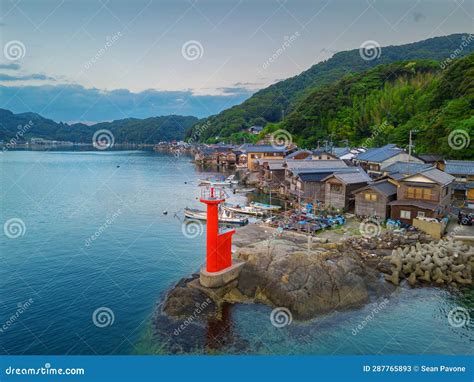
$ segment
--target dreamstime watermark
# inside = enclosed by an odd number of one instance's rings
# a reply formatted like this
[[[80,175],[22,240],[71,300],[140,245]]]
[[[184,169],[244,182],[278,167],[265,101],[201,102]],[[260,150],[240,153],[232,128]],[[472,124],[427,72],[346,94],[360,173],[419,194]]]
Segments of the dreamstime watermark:
[[[470,315],[467,309],[458,306],[450,310],[448,314],[448,321],[451,326],[455,328],[459,328],[461,327],[468,326],[470,322]]]
[[[25,235],[26,231],[26,226],[24,222],[21,218],[12,218],[7,220],[4,224],[4,233],[7,237],[11,239],[15,239]]]
[[[389,302],[389,301],[386,297],[382,302],[378,303],[377,306],[373,309],[371,311],[352,331],[352,334],[355,336],[366,327],[369,322],[373,320],[378,313],[386,307]]]
[[[199,141],[199,140],[202,135],[211,125],[210,121],[209,120],[205,122],[205,123],[194,128],[191,136],[187,141],[187,143],[191,144]]]
[[[367,40],[362,43],[359,48],[359,54],[362,59],[366,61],[372,61],[376,59],[380,58],[382,49],[380,45],[377,41],[373,40]]]
[[[113,224],[114,221],[122,214],[122,210],[119,208],[118,210],[113,213],[110,217],[106,219],[104,223],[89,237],[85,240],[85,244],[83,244],[87,247],[90,247],[93,242],[97,240],[108,227]]]
[[[184,220],[182,223],[182,232],[185,237],[191,239],[193,239],[197,237],[202,235],[204,231],[204,226],[202,222],[196,219],[191,219],[189,220]]]
[[[93,147],[99,150],[106,150],[113,147],[115,142],[115,139],[113,134],[110,130],[104,129],[102,129],[95,132],[92,138],[92,141]]]
[[[95,55],[84,64],[84,68],[87,70],[91,68],[94,64],[98,62],[105,53],[122,37],[122,33],[120,31],[111,36],[107,36],[105,44],[95,53]]]
[[[17,131],[14,137],[9,140],[3,147],[3,152],[4,152],[12,148],[17,145],[20,141],[24,140],[23,138],[27,131],[33,127],[34,123],[30,120],[29,122],[24,125],[18,125],[17,127]]]
[[[17,40],[13,40],[8,42],[4,45],[4,50],[3,50],[5,58],[12,61],[16,61],[21,59],[25,57],[26,53],[26,48],[23,42]]]
[[[462,37],[462,41],[458,48],[457,48],[451,53],[449,57],[443,60],[440,64],[440,68],[443,70],[452,63],[452,61],[459,57],[461,55],[465,48],[469,46],[474,40],[474,34],[469,34]]]
[[[291,147],[293,143],[293,138],[291,134],[291,133],[284,129],[279,129],[274,132],[270,134],[270,138],[272,147],[276,149],[285,149]]]
[[[3,333],[9,329],[19,318],[25,311],[29,309],[29,307],[33,304],[34,300],[31,298],[26,301],[26,302],[22,303],[22,302],[18,303],[17,306],[18,307],[14,314],[11,315],[3,324],[0,328],[0,333]]]
[[[5,369],[5,374],[8,375],[85,375],[85,368],[53,368],[50,363],[45,363],[44,366],[38,368],[28,367],[29,368],[21,367],[14,367],[10,366]]]
[[[448,136],[448,143],[450,147],[454,150],[461,150],[466,148],[469,147],[470,143],[470,136],[468,132],[466,130],[462,129],[456,129],[452,131],[451,131],[449,135]]]
[[[93,312],[92,317],[92,321],[96,327],[102,328],[113,325],[115,318],[114,312],[110,308],[102,306],[98,308]]]
[[[197,60],[203,57],[204,51],[203,45],[198,41],[194,40],[190,40],[188,41],[187,41],[182,45],[181,52],[182,55],[186,60],[191,61]]]
[[[270,315],[270,321],[272,325],[278,328],[281,328],[287,326],[291,324],[293,319],[291,311],[287,308],[283,307],[278,307],[274,309],[273,309]]]
[[[204,302],[200,303],[196,303],[195,306],[196,307],[191,315],[190,315],[181,323],[179,327],[174,330],[174,335],[177,336],[181,333],[198,318],[201,313],[212,303],[212,300],[208,297]]]
[[[359,231],[362,236],[366,238],[373,238],[379,236],[381,233],[382,229],[381,225],[379,221],[373,218],[367,218],[369,219],[365,219],[360,223],[359,227]]]
[[[278,48],[262,65],[262,69],[266,69],[282,55],[293,43],[300,35],[300,34],[297,30],[293,35],[284,37],[284,40],[280,48]]]
[[[364,148],[371,147],[375,138],[381,134],[385,132],[386,128],[390,125],[389,124],[386,120],[383,123],[375,127],[370,137],[365,139],[361,146],[362,147]]]

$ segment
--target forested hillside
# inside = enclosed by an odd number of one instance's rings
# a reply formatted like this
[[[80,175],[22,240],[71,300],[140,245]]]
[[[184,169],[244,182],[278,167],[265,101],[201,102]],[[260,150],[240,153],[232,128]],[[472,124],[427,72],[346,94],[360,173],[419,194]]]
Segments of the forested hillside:
[[[366,71],[381,64],[387,64],[400,61],[428,59],[442,62],[460,48],[467,35],[463,34],[452,35],[433,38],[405,45],[383,47],[378,58],[371,60],[363,60],[358,49],[337,53],[329,59],[313,66],[306,71],[296,76],[277,83],[259,91],[243,103],[201,121],[193,129],[202,131],[201,140],[212,140],[217,136],[241,141],[244,137],[241,131],[254,124],[263,125],[280,121],[283,114],[287,115],[292,111],[314,90],[336,82],[348,74],[354,74]],[[468,44],[457,54],[460,57],[474,51],[474,44]],[[188,136],[194,134],[190,132]]]
[[[320,140],[330,139],[336,142],[346,140],[355,145],[365,144],[371,146],[395,143],[403,147],[408,144],[409,129],[414,132],[415,143],[417,152],[439,152],[454,158],[474,158],[473,144],[458,151],[448,144],[448,136],[452,131],[462,129],[465,137],[472,137],[474,132],[474,53],[455,61],[443,70],[436,61],[410,61],[380,66],[365,73],[348,76],[334,84],[312,92],[284,122],[272,127],[287,129],[301,146],[312,147]]]

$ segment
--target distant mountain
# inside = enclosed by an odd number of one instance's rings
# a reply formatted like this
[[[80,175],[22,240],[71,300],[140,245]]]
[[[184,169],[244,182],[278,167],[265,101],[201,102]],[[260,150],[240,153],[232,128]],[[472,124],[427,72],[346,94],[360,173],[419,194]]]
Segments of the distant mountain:
[[[449,36],[437,37],[413,43],[397,46],[390,46],[381,48],[380,56],[372,60],[363,60],[358,49],[336,53],[333,57],[312,67],[296,76],[277,83],[259,91],[243,103],[228,109],[218,114],[199,121],[194,130],[200,131],[201,140],[211,139],[217,136],[237,138],[240,131],[252,125],[263,125],[280,121],[283,114],[287,115],[296,108],[299,103],[314,90],[335,82],[347,75],[366,71],[381,64],[387,64],[400,61],[427,59],[442,61],[448,58],[457,51],[456,57],[461,57],[474,51],[474,43],[466,44],[465,42],[469,35],[463,34],[454,34]]]
[[[71,141],[77,143],[91,143],[94,132],[101,129],[106,129],[112,132],[116,143],[154,143],[167,140],[179,140],[183,139],[186,131],[199,120],[195,117],[171,115],[141,119],[130,118],[108,122],[98,123],[90,126],[81,123],[71,124],[57,122],[43,117],[35,113],[25,113],[15,114],[8,110],[0,109],[0,139],[6,142],[18,135],[18,131],[24,131],[23,139],[36,138],[65,141]]]

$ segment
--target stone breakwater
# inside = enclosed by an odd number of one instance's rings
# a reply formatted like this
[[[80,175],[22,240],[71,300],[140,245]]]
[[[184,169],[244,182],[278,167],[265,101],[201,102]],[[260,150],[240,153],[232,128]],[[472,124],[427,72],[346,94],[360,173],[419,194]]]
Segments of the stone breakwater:
[[[474,247],[463,244],[450,239],[422,244],[418,242],[414,245],[403,247],[399,247],[393,250],[390,259],[391,268],[389,275],[386,275],[386,280],[398,286],[401,280],[405,278],[411,286],[424,283],[428,284],[441,285],[449,284],[472,285],[473,272],[474,266]]]

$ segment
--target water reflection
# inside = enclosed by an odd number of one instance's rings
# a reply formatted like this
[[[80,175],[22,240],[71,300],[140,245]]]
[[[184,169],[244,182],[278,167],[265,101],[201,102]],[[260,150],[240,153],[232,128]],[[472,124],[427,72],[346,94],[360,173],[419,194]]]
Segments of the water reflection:
[[[208,320],[206,332],[206,349],[213,350],[223,350],[227,347],[234,343],[234,327],[232,319],[232,305],[226,303],[222,306],[220,319],[214,318]]]

